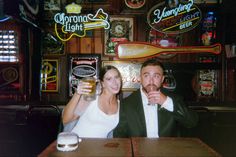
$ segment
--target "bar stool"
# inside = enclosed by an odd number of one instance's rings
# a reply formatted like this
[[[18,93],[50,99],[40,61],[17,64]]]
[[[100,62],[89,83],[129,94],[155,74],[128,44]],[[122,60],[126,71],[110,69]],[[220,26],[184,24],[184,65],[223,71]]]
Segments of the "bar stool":
[[[41,152],[44,148],[57,138],[58,131],[60,122],[61,122],[61,112],[58,106],[52,105],[30,105],[27,114],[27,123],[28,125],[26,139],[28,146],[31,155],[36,155]]]

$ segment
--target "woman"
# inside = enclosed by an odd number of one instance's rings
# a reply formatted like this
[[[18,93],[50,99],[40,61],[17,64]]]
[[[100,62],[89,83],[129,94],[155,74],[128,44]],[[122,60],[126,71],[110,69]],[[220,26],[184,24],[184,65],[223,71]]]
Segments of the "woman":
[[[80,81],[78,85],[77,92],[73,96],[64,109],[62,116],[64,127],[73,122],[77,122],[71,131],[75,133],[80,137],[84,137],[103,138],[110,137],[112,130],[115,128],[119,121],[119,107],[120,101],[119,103],[118,95],[121,89],[122,83],[121,75],[119,71],[116,67],[109,65],[102,67],[100,74],[100,81],[102,90],[100,95],[96,97],[96,99],[90,102],[83,99],[83,94],[87,94],[90,90],[91,86],[88,83]]]

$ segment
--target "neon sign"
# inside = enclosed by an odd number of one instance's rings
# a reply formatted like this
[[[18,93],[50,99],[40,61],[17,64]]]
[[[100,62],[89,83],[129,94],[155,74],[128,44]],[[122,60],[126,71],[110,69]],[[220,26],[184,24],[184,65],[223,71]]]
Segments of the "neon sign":
[[[54,15],[55,27],[55,32],[58,38],[63,41],[67,41],[71,39],[74,36],[80,37],[84,37],[86,35],[86,31],[89,30],[101,28],[108,29],[110,28],[110,25],[108,21],[108,14],[103,11],[103,9],[98,9],[95,15],[91,14],[84,15],[80,15],[82,7],[81,6],[74,3],[73,3],[68,5],[65,7],[67,13],[58,13]]]
[[[154,29],[160,32],[167,34],[177,34],[186,32],[191,30],[197,26],[201,20],[202,17],[200,9],[194,4],[193,5],[193,0],[190,0],[185,3],[179,3],[174,6],[176,7],[172,7],[164,6],[165,2],[160,3],[155,6],[149,10],[147,18],[148,20],[148,24]]]

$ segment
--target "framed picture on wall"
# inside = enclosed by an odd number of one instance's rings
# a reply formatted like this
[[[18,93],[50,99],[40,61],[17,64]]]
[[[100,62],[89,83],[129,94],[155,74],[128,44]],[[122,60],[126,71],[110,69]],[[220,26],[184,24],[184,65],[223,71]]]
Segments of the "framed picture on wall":
[[[61,10],[61,0],[44,0],[44,10],[46,11],[50,10],[59,11]]]
[[[43,59],[42,61],[41,78],[41,91],[44,92],[58,92],[59,86],[58,88],[59,84],[58,77],[59,79],[58,73],[59,69],[58,68],[58,59]]]
[[[43,5],[44,13],[44,19],[51,20],[53,20],[54,15],[56,14],[54,13],[60,12],[62,7],[62,3],[61,0],[44,0],[44,7]]]
[[[122,90],[125,91],[133,91],[139,88],[140,86],[139,81],[139,72],[141,67],[141,63],[139,62],[121,61],[103,61],[102,64],[102,66],[108,65],[112,65],[116,67],[120,72],[122,76],[122,83],[123,85]]]
[[[181,40],[182,36],[179,34],[166,34],[159,32],[152,28],[151,28],[149,32],[148,41],[152,44],[162,47],[176,47],[181,45]],[[172,58],[177,55],[175,54],[177,53],[162,53],[156,57],[159,57],[157,58],[163,59],[167,59]]]
[[[78,54],[76,55],[69,55],[68,58],[68,63],[69,73],[68,77],[69,83],[69,96],[72,96],[75,91],[77,87],[78,81],[83,78],[86,77],[93,76],[91,77],[99,78],[99,73],[101,58],[100,54],[89,54],[91,55],[85,54]]]
[[[52,30],[45,32],[43,35],[43,41],[42,45],[43,44],[42,48],[43,48],[42,50],[44,55],[63,55],[64,53],[65,42],[62,41],[57,37],[56,36],[53,32],[53,30]]]
[[[116,44],[123,41],[133,41],[134,39],[134,18],[132,17],[111,16],[110,19],[110,29],[105,31],[104,43],[104,54],[107,56],[114,56],[116,55],[115,48]]]
[[[17,64],[13,64],[1,63],[0,66],[0,105],[6,105],[6,102],[10,103],[17,102],[25,101],[26,97],[26,88],[24,83],[25,77],[24,72],[25,72],[21,65]]]
[[[10,65],[6,64],[1,64],[0,69],[0,94],[9,93],[21,93],[21,89],[23,89],[22,79],[19,77],[21,76],[20,73],[21,72],[20,69],[19,65],[14,64]]]
[[[147,8],[146,1],[148,0],[124,0],[122,3],[122,9],[124,9],[120,12],[123,14],[143,14],[147,12],[148,11]]]
[[[146,2],[146,0],[125,0],[125,2],[126,6],[132,9],[138,9],[144,6]]]

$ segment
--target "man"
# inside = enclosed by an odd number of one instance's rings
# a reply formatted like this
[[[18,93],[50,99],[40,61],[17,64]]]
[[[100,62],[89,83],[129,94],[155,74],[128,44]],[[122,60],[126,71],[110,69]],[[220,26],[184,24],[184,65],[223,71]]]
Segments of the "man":
[[[134,92],[128,97],[121,101],[120,110],[120,120],[118,125],[114,131],[113,136],[116,137],[149,137],[153,138],[164,137],[177,136],[178,133],[177,128],[178,123],[188,128],[193,127],[197,124],[198,118],[197,114],[189,110],[185,105],[181,98],[176,95],[171,94],[166,91],[162,88],[162,84],[164,80],[164,69],[161,63],[154,59],[150,59],[143,63],[141,67],[140,73],[140,77],[141,85],[140,89]]]

